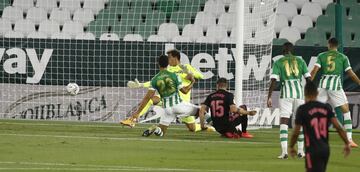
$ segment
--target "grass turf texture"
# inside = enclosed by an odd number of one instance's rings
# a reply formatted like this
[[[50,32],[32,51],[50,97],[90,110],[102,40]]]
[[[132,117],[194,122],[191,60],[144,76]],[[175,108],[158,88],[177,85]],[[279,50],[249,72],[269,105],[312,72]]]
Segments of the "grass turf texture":
[[[0,171],[42,171],[164,171],[184,171],[219,172],[237,171],[242,172],[249,171],[256,172],[260,171],[273,172],[289,172],[304,171],[304,159],[297,159],[280,160],[276,159],[280,152],[278,129],[267,129],[251,131],[255,138],[234,140],[221,138],[217,133],[204,132],[190,133],[181,125],[174,125],[170,127],[166,137],[151,136],[146,138],[140,136],[148,125],[140,125],[132,129],[115,124],[66,122],[34,121],[10,120],[0,120]],[[352,154],[347,159],[343,158],[342,151],[343,145],[336,132],[330,132],[331,153],[328,171],[334,171],[358,172],[360,168],[360,149],[352,149]],[[356,141],[360,142],[360,134],[356,130],[353,135]]]

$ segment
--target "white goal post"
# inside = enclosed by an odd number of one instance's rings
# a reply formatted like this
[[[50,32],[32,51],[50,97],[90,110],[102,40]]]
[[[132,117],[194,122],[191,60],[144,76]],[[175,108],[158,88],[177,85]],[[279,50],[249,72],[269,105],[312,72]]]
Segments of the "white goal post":
[[[230,90],[236,94],[236,104],[245,104],[252,109],[259,109],[260,114],[251,119],[251,125],[260,125],[262,112],[266,106],[266,96],[271,66],[272,40],[274,35],[274,26],[278,0],[79,0],[33,1],[33,6],[18,5],[15,1],[12,5],[9,0],[0,5],[2,11],[0,39],[0,119],[21,119],[117,122],[131,115],[146,92],[146,89],[131,89],[126,87],[126,82],[136,78],[142,82],[149,81],[158,70],[156,66],[156,57],[174,48],[181,51],[181,60],[184,64],[189,63],[204,74],[204,79],[197,81],[193,89],[192,102],[198,104],[204,101],[205,96],[215,89],[215,82],[220,76],[229,79]],[[77,96],[68,95],[65,88],[68,83],[77,83],[81,89]],[[146,120],[153,115],[151,111],[140,120]]]

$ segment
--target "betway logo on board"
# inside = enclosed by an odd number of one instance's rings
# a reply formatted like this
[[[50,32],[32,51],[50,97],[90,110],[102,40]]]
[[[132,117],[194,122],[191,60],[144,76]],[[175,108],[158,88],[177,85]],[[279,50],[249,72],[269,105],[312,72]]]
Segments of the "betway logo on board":
[[[198,70],[204,75],[204,79],[209,79],[216,75],[212,70],[212,69],[216,68],[216,62],[217,64],[217,74],[219,77],[223,77],[229,80],[234,79],[234,73],[231,71],[229,71],[229,67],[230,63],[234,63],[234,59],[238,59],[236,56],[236,48],[231,48],[231,53],[229,53],[228,48],[219,48],[217,54],[215,54],[215,57],[207,53],[199,53],[193,56],[190,62],[188,54],[181,53],[181,62],[184,64],[190,64]],[[260,61],[258,63],[256,55],[250,54],[248,57],[247,63],[242,66],[243,76],[243,80],[250,79],[250,75],[253,70],[254,78],[259,81],[263,80],[266,75],[267,70],[270,66],[272,60],[271,55],[263,55]],[[174,44],[165,44],[165,53],[170,50],[175,48]],[[316,56],[312,57],[309,64],[309,70],[312,68],[316,61]],[[280,58],[282,56],[277,56],[273,58],[274,61]]]
[[[35,49],[28,49],[12,48],[10,49],[0,48],[0,60],[3,64],[3,69],[6,73],[11,74],[27,74],[26,84],[27,83],[39,83],[44,73],[53,51],[53,49],[44,49],[43,54],[42,53],[40,60],[37,55]],[[31,71],[27,71],[27,57],[29,60],[33,70]],[[9,58],[3,60],[5,53]],[[33,75],[29,77],[29,73],[33,73]]]

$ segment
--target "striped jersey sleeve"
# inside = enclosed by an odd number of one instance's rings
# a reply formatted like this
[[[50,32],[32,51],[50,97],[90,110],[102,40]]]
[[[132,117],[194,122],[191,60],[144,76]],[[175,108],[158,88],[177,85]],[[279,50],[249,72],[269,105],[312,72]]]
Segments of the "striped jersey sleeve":
[[[306,78],[310,77],[310,73],[309,72],[306,64],[304,60],[301,58],[300,62],[301,60],[301,63],[302,75]]]
[[[343,67],[345,72],[351,69],[352,69],[348,58],[345,54],[344,56],[344,60],[343,64],[344,66]]]
[[[325,53],[321,53],[317,56],[317,60],[315,64],[314,65],[320,68],[322,67],[321,60],[321,56]]]

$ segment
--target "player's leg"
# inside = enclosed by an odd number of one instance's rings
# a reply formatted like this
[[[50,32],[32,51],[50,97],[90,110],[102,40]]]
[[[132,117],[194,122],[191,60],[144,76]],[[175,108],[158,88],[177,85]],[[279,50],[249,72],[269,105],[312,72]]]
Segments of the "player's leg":
[[[322,149],[320,150],[307,152],[306,155],[305,160],[306,158],[306,166],[307,172],[325,172],[326,170],[327,163],[329,158],[329,149],[324,147],[319,149]]]
[[[198,114],[199,110],[199,106],[186,102],[183,102],[173,107],[174,113],[180,118],[181,122],[185,123],[185,124],[189,130],[189,131],[194,132],[200,131],[201,129],[201,128],[200,124],[196,123],[195,117],[194,115]],[[214,131],[215,129],[211,128],[213,127],[209,127],[208,126],[209,130]]]
[[[248,117],[247,115],[244,115],[239,117],[241,120],[241,124],[240,122],[241,126],[241,128],[242,134],[241,132],[241,137],[246,138],[253,138],[253,135],[251,134],[247,131],[248,121]]]
[[[242,132],[241,136],[245,138],[253,138],[253,135],[251,134],[247,131],[248,121],[248,116],[246,115],[244,115],[240,117],[241,119],[241,130]],[[239,107],[244,109],[247,110],[247,106],[245,105],[242,105]]]
[[[330,148],[327,148],[325,152],[323,154],[322,152],[323,158],[323,162],[324,162],[322,166],[322,170],[323,168],[325,172],[326,171],[327,163],[329,162],[330,152]]]
[[[280,138],[281,148],[282,152],[280,156],[277,157],[280,159],[287,159],[288,157],[288,127],[289,119],[292,113],[293,99],[281,99],[279,100],[280,114]]]
[[[306,152],[305,160],[305,164],[306,172],[315,172],[314,170],[314,166],[317,166],[318,161],[315,160],[314,153],[310,152]]]
[[[347,137],[349,140],[352,147],[358,147],[358,145],[353,141],[352,136],[352,124],[351,115],[348,104],[348,101],[344,91],[341,89],[342,90],[334,91],[329,91],[329,95],[331,103],[334,107],[340,107],[344,117],[344,127],[346,131],[347,135]]]
[[[251,138],[253,137],[251,134],[247,133],[247,127],[248,119],[247,115],[243,115],[241,116],[238,114],[232,114],[229,118],[230,125],[229,126],[229,132],[233,132],[235,137],[238,135],[238,137]],[[241,129],[238,128],[238,126],[241,126]]]
[[[196,127],[196,123],[195,118],[194,116],[185,116],[187,117],[182,117],[181,116],[180,121],[184,123],[190,132],[195,132],[200,130]],[[200,129],[201,131],[201,126]]]
[[[155,126],[157,125],[152,126],[143,132],[142,136],[148,137],[154,133],[158,136],[164,136],[166,132],[168,127],[175,119],[175,115],[169,114],[167,112],[164,108],[158,108],[157,114],[158,113],[161,115],[159,125]]]
[[[323,103],[327,103],[327,102],[329,98],[328,91],[326,89],[322,88],[318,88],[318,93],[319,93],[317,97],[317,100]]]
[[[298,148],[298,152],[297,156],[300,158],[304,158],[305,157],[304,148],[304,139],[303,128],[301,127],[300,133],[298,138],[297,141]],[[304,100],[300,99],[295,99],[294,104],[293,114],[297,114],[296,113],[296,111],[299,106],[305,103]],[[295,115],[293,116],[295,119]]]
[[[231,114],[229,117],[228,121],[229,123],[225,126],[224,127],[225,131],[224,136],[228,138],[240,138],[242,135],[242,130],[239,130],[237,127],[244,122],[245,118],[244,118],[238,114]]]
[[[152,97],[146,105],[140,112],[139,114],[135,114],[135,113],[131,116],[128,118],[124,120],[120,121],[120,124],[132,127],[134,127],[138,118],[145,114],[149,109],[151,106],[155,104],[155,105],[159,103],[160,101],[160,97],[157,95],[156,95]]]

